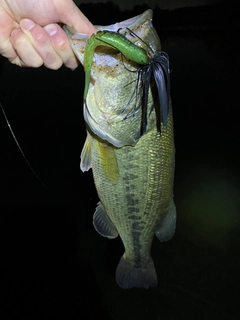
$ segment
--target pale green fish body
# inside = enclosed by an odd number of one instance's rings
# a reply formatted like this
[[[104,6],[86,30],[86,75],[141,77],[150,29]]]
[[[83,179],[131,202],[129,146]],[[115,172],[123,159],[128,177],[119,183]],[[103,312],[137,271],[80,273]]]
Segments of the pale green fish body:
[[[157,276],[151,256],[151,247],[154,234],[162,241],[168,241],[174,235],[176,220],[176,213],[173,196],[174,162],[175,153],[171,104],[166,127],[161,124],[161,131],[156,130],[156,112],[148,113],[148,121],[146,133],[141,136],[140,129],[142,117],[141,108],[136,109],[136,102],[138,98],[130,100],[135,88],[137,73],[129,70],[135,70],[137,65],[123,57],[117,50],[108,47],[104,46],[96,48],[91,73],[91,81],[84,106],[84,116],[87,128],[87,138],[81,156],[81,169],[85,171],[92,167],[94,180],[100,201],[94,214],[93,223],[97,231],[102,235],[109,238],[121,237],[125,250],[116,271],[116,281],[122,288],[141,287],[147,288],[157,285]],[[160,50],[160,41],[155,30],[152,25],[152,11],[148,10],[141,15],[107,27],[97,27],[98,30],[120,31],[132,42],[148,50],[146,43],[151,47],[153,51]],[[84,63],[84,51],[87,39],[84,35],[74,34],[69,27],[64,27],[73,49],[82,64]],[[153,104],[152,94],[149,89],[149,107]],[[130,35],[127,28],[134,32],[138,37]],[[129,116],[134,109],[133,115]]]

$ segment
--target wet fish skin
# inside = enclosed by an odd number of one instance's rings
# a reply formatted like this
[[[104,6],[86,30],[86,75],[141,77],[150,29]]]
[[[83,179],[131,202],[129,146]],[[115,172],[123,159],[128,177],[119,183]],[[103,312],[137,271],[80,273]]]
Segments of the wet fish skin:
[[[145,288],[157,286],[157,276],[151,256],[151,247],[154,234],[162,241],[168,241],[174,234],[176,222],[176,211],[173,199],[173,185],[175,161],[174,157],[175,153],[171,104],[169,108],[167,126],[161,126],[161,134],[156,127],[156,115],[153,111],[149,117],[147,132],[142,137],[139,133],[141,113],[135,115],[128,121],[119,117],[119,112],[123,107],[134,87],[126,86],[134,77],[123,65],[121,55],[108,49],[96,54],[92,72],[92,82],[84,108],[87,128],[87,138],[81,156],[81,168],[84,172],[92,167],[95,184],[100,201],[94,214],[93,223],[96,230],[103,236],[113,239],[119,235],[123,243],[125,250],[116,271],[116,280],[120,287],[125,289],[134,287]],[[125,22],[117,24],[118,28],[126,25],[140,36],[157,51],[160,45],[159,40],[151,24],[151,12],[144,13],[141,17],[133,18]],[[76,50],[76,43],[71,45],[83,63],[84,45]],[[98,99],[113,105],[113,109],[103,103],[99,106]],[[115,95],[120,99],[114,99],[114,90],[123,91]],[[125,61],[129,68],[133,67],[130,62]],[[143,45],[139,40],[134,39],[138,45]],[[153,103],[150,93],[149,105]],[[104,127],[100,122],[105,120]],[[112,131],[107,127],[110,123]],[[114,29],[114,25],[109,28]]]
[[[105,212],[110,219],[113,226],[109,228],[113,234],[119,234],[124,244],[125,252],[116,272],[116,279],[118,283],[122,288],[155,286],[157,283],[157,279],[154,266],[150,254],[153,237],[155,232],[161,241],[166,241],[172,237],[175,229],[176,212],[172,197],[174,162],[174,151],[172,125],[172,117],[170,111],[168,123],[168,129],[163,129],[162,135],[154,128],[142,137],[134,147],[128,146],[114,149],[114,153],[116,158],[118,167],[113,169],[116,169],[117,182],[109,179],[103,169],[103,160],[106,166],[107,158],[102,159],[101,149],[98,147],[100,142],[89,134],[87,138],[91,146],[92,165],[95,184],[102,204],[103,210],[102,215],[100,219],[101,223],[94,224],[99,233],[104,236],[109,237],[106,226],[104,214]],[[112,162],[109,165],[110,177],[113,176]],[[157,144],[160,148],[155,148]],[[99,228],[101,224],[104,226]],[[148,275],[146,279],[145,274]]]

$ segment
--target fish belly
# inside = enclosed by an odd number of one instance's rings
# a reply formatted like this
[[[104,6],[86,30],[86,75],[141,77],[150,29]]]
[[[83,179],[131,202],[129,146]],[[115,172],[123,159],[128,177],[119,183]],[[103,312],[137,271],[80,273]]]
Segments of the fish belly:
[[[167,128],[162,128],[161,134],[154,128],[141,137],[135,146],[127,146],[116,148],[107,144],[103,148],[104,142],[99,140],[89,132],[88,137],[91,148],[91,163],[94,179],[100,202],[94,215],[94,226],[101,235],[111,238],[116,237],[118,233],[125,247],[125,252],[119,263],[116,274],[116,281],[123,288],[157,286],[157,277],[150,251],[154,232],[161,241],[165,241],[171,238],[175,230],[176,214],[173,198],[174,156],[175,151],[174,147],[171,110],[170,110]],[[105,153],[101,152],[102,148],[109,150]]]

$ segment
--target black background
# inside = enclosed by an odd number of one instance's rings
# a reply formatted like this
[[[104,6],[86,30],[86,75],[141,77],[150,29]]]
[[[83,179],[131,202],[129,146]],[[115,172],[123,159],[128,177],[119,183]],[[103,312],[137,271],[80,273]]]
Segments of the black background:
[[[92,225],[92,216],[98,199],[90,171],[83,174],[79,168],[79,157],[85,138],[85,128],[82,115],[82,99],[84,83],[83,67],[71,71],[64,67],[56,71],[49,70],[43,67],[36,69],[21,68],[12,65],[2,57],[0,63],[0,99],[12,128],[27,159],[47,188],[40,183],[25,161],[12,137],[4,117],[0,111],[0,181],[1,185],[0,206],[2,245],[1,257],[3,302],[2,319],[8,319],[11,315],[32,319],[62,316],[68,319],[90,319],[97,316],[103,316],[107,319],[238,319],[239,313],[240,222],[239,177],[239,132],[238,103],[239,52],[237,48],[239,25],[234,18],[234,7],[221,17],[219,6],[204,8],[208,20],[204,21],[202,8],[177,10],[173,12],[163,11],[161,20],[157,14],[153,21],[162,42],[162,49],[168,53],[171,63],[171,93],[173,105],[176,152],[175,199],[178,217],[176,234],[172,240],[163,244],[153,239],[152,254],[159,280],[158,288],[146,290],[133,289],[124,291],[115,284],[115,269],[124,249],[119,239],[110,241],[97,234]],[[105,25],[131,17],[143,11],[140,6],[131,12],[117,12],[117,19],[113,14],[101,20],[97,10],[104,9],[102,4],[94,10],[86,5],[81,8],[93,23]],[[194,14],[200,21],[193,19]]]

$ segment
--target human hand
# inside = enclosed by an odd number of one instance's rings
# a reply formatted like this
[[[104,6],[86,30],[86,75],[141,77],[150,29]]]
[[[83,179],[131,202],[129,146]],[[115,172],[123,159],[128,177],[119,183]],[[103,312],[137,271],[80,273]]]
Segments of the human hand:
[[[96,31],[95,27],[91,23],[71,0],[0,0],[0,54],[8,58],[11,63],[21,66],[34,67],[40,67],[42,64],[51,69],[59,69],[63,64],[67,67],[74,69],[78,66],[78,62],[72,50],[64,31],[57,23],[67,24],[73,27],[76,31],[90,35]]]

